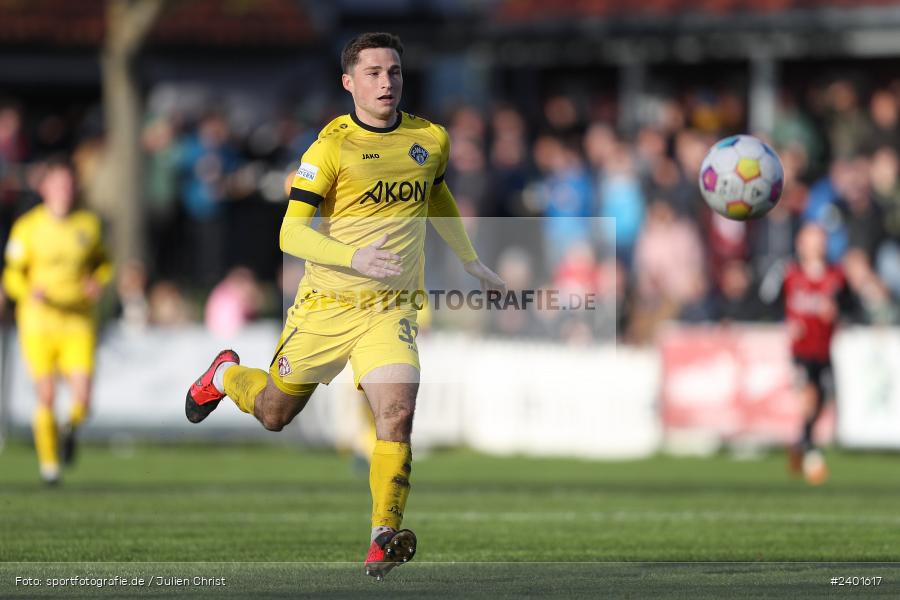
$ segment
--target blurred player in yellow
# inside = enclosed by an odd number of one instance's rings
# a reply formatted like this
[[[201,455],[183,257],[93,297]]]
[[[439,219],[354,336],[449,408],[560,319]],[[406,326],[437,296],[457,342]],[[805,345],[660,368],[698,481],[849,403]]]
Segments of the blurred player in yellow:
[[[33,420],[33,430],[42,479],[49,483],[57,483],[60,473],[59,462],[71,463],[75,454],[76,431],[86,417],[89,408],[96,336],[95,307],[104,286],[110,280],[112,269],[102,242],[100,221],[97,216],[85,210],[76,209],[76,180],[71,166],[63,160],[51,160],[45,166],[38,188],[43,202],[20,217],[13,225],[6,248],[3,285],[9,297],[17,303],[16,316],[22,353],[37,389],[37,405]],[[62,432],[62,452],[58,452],[58,439],[54,411],[57,377],[60,373],[68,380],[73,396],[69,417]]]
[[[403,292],[424,288],[424,244],[426,216],[458,257],[466,271],[481,281],[483,287],[503,289],[503,280],[480,262],[463,226],[456,204],[444,180],[449,154],[449,137],[443,128],[424,119],[397,110],[403,87],[400,40],[389,33],[368,33],[351,40],[342,52],[342,85],[353,97],[354,111],[331,121],[302,157],[292,185],[290,201],[280,234],[281,249],[306,261],[306,271],[268,371],[240,366],[235,351],[223,350],[187,392],[186,415],[193,423],[203,420],[227,394],[242,411],[254,415],[268,430],[279,431],[303,409],[318,383],[329,383],[350,360],[356,386],[364,391],[373,413],[377,438],[370,464],[370,487],[373,501],[371,539],[365,563],[366,573],[380,579],[395,566],[413,558],[417,542],[412,531],[400,528],[410,487],[411,460],[410,437],[419,379],[417,305],[404,301]],[[318,209],[323,219],[318,231],[309,226]]]

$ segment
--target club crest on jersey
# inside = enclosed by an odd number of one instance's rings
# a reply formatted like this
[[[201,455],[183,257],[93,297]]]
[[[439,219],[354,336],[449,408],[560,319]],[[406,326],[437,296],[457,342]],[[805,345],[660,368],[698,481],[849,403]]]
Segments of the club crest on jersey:
[[[285,356],[279,357],[277,362],[279,375],[283,377],[289,375],[292,371],[291,365],[289,361]]]
[[[411,147],[409,151],[409,155],[415,162],[421,166],[425,163],[429,155],[428,151],[420,145],[418,143],[414,143]]]

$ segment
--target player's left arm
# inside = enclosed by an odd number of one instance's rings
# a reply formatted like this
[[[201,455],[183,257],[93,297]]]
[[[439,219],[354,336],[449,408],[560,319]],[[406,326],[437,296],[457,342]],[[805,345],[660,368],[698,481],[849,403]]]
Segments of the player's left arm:
[[[481,262],[466,231],[456,202],[444,178],[449,155],[449,138],[443,129],[439,127],[439,139],[441,146],[441,160],[438,170],[439,174],[434,182],[428,202],[428,218],[438,233],[460,260],[468,273],[480,280],[484,289],[505,289],[505,282],[494,272]]]
[[[92,251],[90,256],[89,275],[85,282],[85,293],[89,300],[93,301],[97,301],[105,288],[111,281],[114,273],[113,265],[106,247],[103,241],[102,230],[99,219],[95,217],[94,230],[94,242]]]
[[[847,277],[845,269],[841,268],[839,286],[835,294],[834,300],[838,317],[851,323],[866,323],[870,320],[873,309],[877,312],[877,307],[882,307],[889,297],[885,291],[885,286],[874,272],[868,277],[852,281]]]
[[[858,307],[858,302],[857,293],[861,297],[866,295],[862,289],[855,293],[846,279],[842,277],[836,296],[836,304],[839,314],[845,315],[852,314]]]

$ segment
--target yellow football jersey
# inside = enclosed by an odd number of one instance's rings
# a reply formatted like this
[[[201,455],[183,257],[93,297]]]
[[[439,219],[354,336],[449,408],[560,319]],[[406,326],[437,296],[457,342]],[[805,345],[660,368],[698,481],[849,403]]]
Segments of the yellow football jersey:
[[[401,256],[402,275],[376,282],[349,268],[321,265],[309,261],[300,287],[333,291],[350,296],[390,290],[417,290],[423,288],[424,244],[429,199],[435,186],[441,183],[448,162],[449,138],[444,128],[408,113],[398,113],[397,122],[390,128],[377,128],[361,123],[353,113],[336,118],[323,129],[317,139],[304,154],[292,184],[291,200],[299,200],[318,207],[322,218],[318,231],[346,245],[363,248],[387,233],[388,239],[383,248]]]
[[[3,276],[3,283],[9,296],[18,301],[19,317],[31,315],[32,320],[39,320],[41,311],[55,311],[89,313],[93,305],[85,294],[85,281],[90,275],[98,278],[101,284],[107,283],[111,276],[111,268],[102,241],[100,219],[89,211],[77,210],[61,219],[53,217],[42,204],[23,214],[14,224],[5,251],[6,265]],[[46,298],[45,302],[38,302],[30,296],[34,290],[42,290]]]

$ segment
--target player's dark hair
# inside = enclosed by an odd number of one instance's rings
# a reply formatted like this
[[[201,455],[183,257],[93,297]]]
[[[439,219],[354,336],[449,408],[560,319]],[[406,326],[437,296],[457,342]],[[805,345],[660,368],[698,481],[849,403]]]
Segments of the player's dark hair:
[[[67,155],[59,153],[51,155],[44,160],[43,164],[45,172],[49,172],[58,169],[64,169],[74,173],[75,172],[74,165]]]
[[[364,33],[350,40],[345,46],[341,54],[341,65],[343,73],[349,73],[359,60],[359,54],[362,50],[374,48],[390,48],[394,50],[402,57],[403,53],[403,45],[398,36],[390,33],[382,32],[371,32]]]

